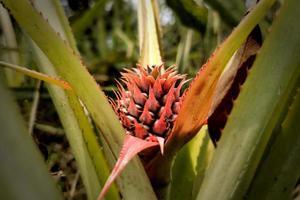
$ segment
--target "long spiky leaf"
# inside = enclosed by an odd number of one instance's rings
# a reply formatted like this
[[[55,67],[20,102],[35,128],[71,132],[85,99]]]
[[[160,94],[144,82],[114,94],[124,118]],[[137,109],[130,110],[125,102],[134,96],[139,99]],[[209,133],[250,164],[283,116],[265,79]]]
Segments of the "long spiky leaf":
[[[223,131],[224,135],[215,153],[210,166],[204,179],[202,187],[198,195],[197,199],[231,200],[247,198],[251,196],[244,196],[247,190],[255,176],[255,172],[259,166],[259,161],[267,159],[263,155],[269,148],[271,142],[279,139],[275,132],[280,126],[289,110],[290,103],[295,94],[295,90],[299,85],[300,70],[299,66],[300,60],[299,54],[300,48],[300,27],[297,23],[300,16],[298,9],[300,5],[299,0],[285,0],[272,25],[271,30],[263,44],[253,66],[252,70],[243,86],[240,96],[235,102],[235,106]],[[285,155],[286,157],[280,160],[280,164],[285,164],[284,159],[290,155]],[[297,145],[297,139],[287,145]],[[273,173],[273,169],[269,169],[267,173]],[[261,199],[275,199],[266,197]],[[272,175],[267,177],[272,179]],[[267,181],[264,179],[264,185]]]
[[[91,200],[96,199],[101,188],[101,186],[109,175],[109,167],[105,159],[93,127],[88,117],[84,111],[84,109],[78,98],[73,92],[65,91],[50,84],[45,84],[48,90],[61,121],[67,138],[76,161],[87,194],[87,198]],[[45,17],[49,18],[49,23],[56,31],[60,33],[61,37],[65,39],[74,51],[77,51],[76,45],[66,17],[59,0],[35,0],[34,3],[36,9],[41,11]],[[44,53],[37,47],[31,39],[34,54],[37,64],[37,66],[42,72],[54,76],[58,76],[53,66]],[[112,186],[107,195],[107,198],[112,199],[119,199],[119,193],[116,187]]]
[[[9,10],[19,24],[36,43],[47,56],[57,71],[60,76],[70,83],[75,93],[82,101],[90,113],[96,124],[99,128],[104,139],[107,143],[110,151],[115,159],[117,157],[121,147],[124,136],[124,131],[117,117],[103,92],[84,66],[79,57],[59,36],[49,25],[41,13],[38,13],[31,3],[27,0],[0,0]],[[155,198],[153,191],[141,164],[138,159],[134,159],[129,164],[127,168],[123,173],[127,175],[121,178],[127,183],[121,186],[122,195],[126,198],[139,195],[143,195],[145,199],[151,199]]]
[[[187,139],[186,135],[193,136],[206,121],[211,108],[215,90],[219,79],[227,63],[234,53],[242,44],[252,30],[265,14],[268,9],[272,6],[275,1],[273,0],[261,0],[256,6],[241,22],[236,28],[214,53],[204,66],[202,68],[191,85],[184,99],[183,104],[175,124],[172,132],[179,137],[183,137]]]
[[[44,81],[48,83],[56,85],[62,88],[67,90],[71,90],[71,86],[66,82],[55,77],[50,76],[33,70],[31,70],[27,68],[16,65],[2,61],[0,61],[0,66],[3,67],[11,69],[29,76],[36,79]]]

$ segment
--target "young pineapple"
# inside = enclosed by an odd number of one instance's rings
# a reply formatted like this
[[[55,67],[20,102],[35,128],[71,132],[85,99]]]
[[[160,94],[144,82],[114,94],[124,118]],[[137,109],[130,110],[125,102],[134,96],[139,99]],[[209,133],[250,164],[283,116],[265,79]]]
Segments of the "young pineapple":
[[[116,92],[117,99],[113,103],[114,110],[118,115],[121,122],[127,133],[147,141],[158,142],[160,143],[166,139],[173,126],[174,121],[176,118],[180,108],[182,96],[181,90],[182,86],[185,82],[185,75],[179,75],[174,68],[174,65],[165,70],[164,65],[148,66],[144,67],[138,64],[137,67],[130,70],[128,69],[122,74],[121,81],[125,87],[120,82],[118,85],[118,92]]]

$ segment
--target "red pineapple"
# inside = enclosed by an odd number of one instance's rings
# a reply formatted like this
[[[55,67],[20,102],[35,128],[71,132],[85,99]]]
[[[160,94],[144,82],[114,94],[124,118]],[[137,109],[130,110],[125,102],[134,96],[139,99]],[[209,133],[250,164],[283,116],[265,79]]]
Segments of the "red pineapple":
[[[118,92],[116,92],[117,100],[113,104],[114,109],[118,115],[121,122],[126,131],[126,133],[147,141],[158,142],[162,145],[165,138],[167,138],[179,111],[182,97],[181,88],[185,81],[185,75],[179,75],[176,71],[173,66],[172,66],[165,70],[163,65],[149,66],[144,67],[138,64],[137,67],[130,70],[127,69],[122,75],[121,80],[125,86],[124,88],[120,82],[118,85]]]

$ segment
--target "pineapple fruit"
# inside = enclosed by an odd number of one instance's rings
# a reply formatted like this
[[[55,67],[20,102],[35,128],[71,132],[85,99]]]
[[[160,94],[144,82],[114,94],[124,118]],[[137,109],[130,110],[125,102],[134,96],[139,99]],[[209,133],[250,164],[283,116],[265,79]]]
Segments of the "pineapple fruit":
[[[161,144],[168,136],[179,111],[182,99],[182,95],[181,91],[182,87],[185,82],[185,75],[178,75],[173,65],[165,70],[164,65],[148,66],[144,67],[138,64],[137,67],[130,70],[128,69],[122,74],[121,81],[125,87],[120,82],[118,85],[118,92],[116,92],[117,99],[112,103],[113,107],[119,118],[127,134],[134,136],[147,141],[158,142]]]

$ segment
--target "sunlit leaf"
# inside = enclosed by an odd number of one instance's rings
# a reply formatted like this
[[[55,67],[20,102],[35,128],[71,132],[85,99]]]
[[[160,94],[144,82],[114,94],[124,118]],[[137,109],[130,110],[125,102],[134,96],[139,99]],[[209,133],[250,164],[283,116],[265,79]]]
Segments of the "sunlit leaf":
[[[45,84],[48,90],[61,122],[63,126],[66,136],[70,145],[72,153],[74,156],[87,194],[87,198],[91,200],[96,199],[101,189],[101,185],[109,175],[109,167],[105,159],[94,130],[89,118],[84,111],[82,105],[76,95],[72,92],[65,91],[50,84]],[[77,50],[70,28],[59,1],[57,0],[35,0],[34,4],[35,8],[41,11],[45,17],[49,19],[49,23],[68,43],[76,52]],[[38,48],[36,44],[31,40],[33,50],[38,69],[39,69],[44,73],[54,76],[58,76],[53,66],[42,51]],[[118,199],[119,195],[117,188],[113,185],[107,196],[109,198]]]
[[[263,1],[260,1],[257,5],[242,21],[222,44],[216,50],[207,62],[202,68],[188,90],[184,99],[181,110],[178,116],[173,129],[172,134],[176,135],[176,137],[185,138],[182,140],[187,140],[195,134],[196,134],[199,129],[206,121],[210,112],[215,91],[219,79],[227,63],[233,54],[242,44],[259,21],[274,2],[273,0],[267,0]]]
[[[139,36],[140,58],[140,63],[144,66],[148,65],[150,66],[154,65],[158,65],[162,63],[160,38],[161,36],[157,2],[156,0],[139,0],[138,3],[138,26]]]
[[[200,130],[198,134],[181,149],[178,153],[174,161],[172,169],[172,178],[170,194],[170,198],[173,200],[190,199],[194,199],[199,189],[206,170],[212,157],[214,151],[214,147],[207,133],[207,127],[205,127]]]
[[[27,68],[12,64],[2,61],[0,61],[0,66],[3,67],[11,69],[29,76],[36,79],[44,81],[48,83],[56,85],[63,88],[63,89],[70,90],[71,90],[71,86],[66,82],[55,77],[38,72]]]
[[[117,117],[103,92],[83,64],[77,52],[72,50],[61,38],[49,25],[40,12],[39,14],[29,1],[25,0],[0,0],[9,10],[19,24],[36,43],[39,47],[47,56],[52,63],[60,77],[67,81],[71,86],[74,92],[86,107],[98,128],[99,128],[105,142],[107,142],[109,149],[112,153],[112,159],[116,159],[121,148],[124,136],[124,131]],[[155,196],[141,163],[137,159],[133,159],[124,171],[124,176],[121,177],[126,184],[122,184],[121,191],[123,196],[129,198],[133,196],[143,195],[145,199],[151,199]]]
[[[2,32],[1,34],[3,41],[4,44],[8,47],[13,49],[18,50],[18,45],[15,30],[14,32],[13,24],[9,15],[9,14],[5,8],[1,5],[0,6],[0,23]],[[6,79],[9,86],[12,87],[17,87],[21,85],[24,80],[24,75],[10,70],[5,70]],[[20,60],[19,53],[18,51],[8,51],[4,52],[1,52],[1,59],[2,59],[7,62],[18,65],[20,64]]]

